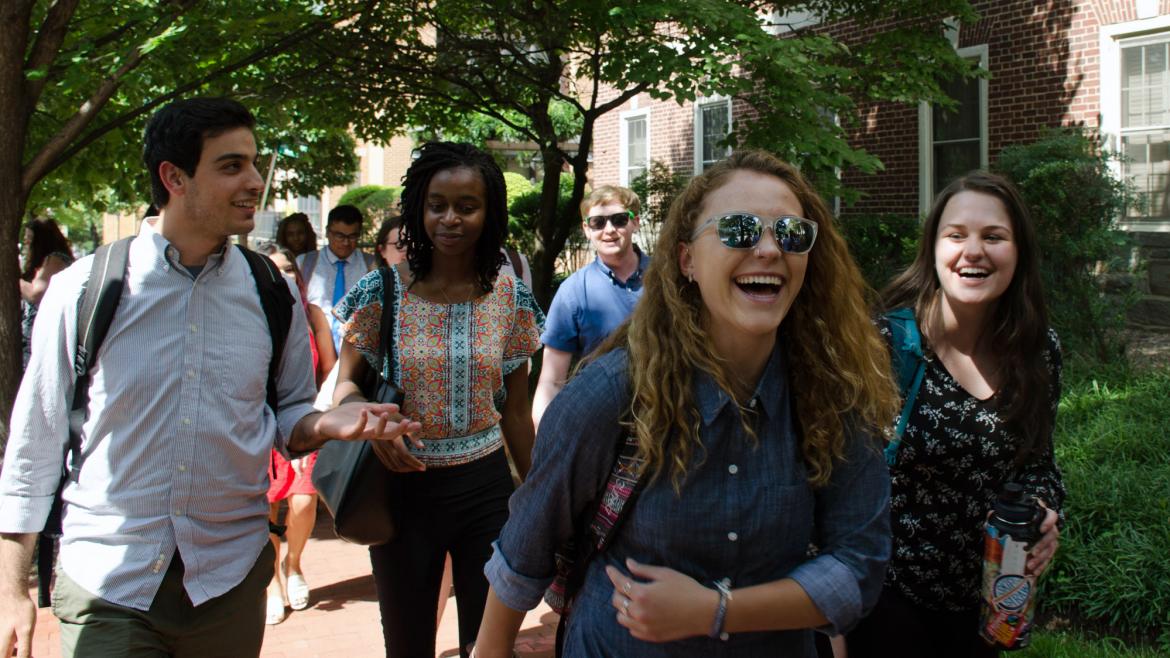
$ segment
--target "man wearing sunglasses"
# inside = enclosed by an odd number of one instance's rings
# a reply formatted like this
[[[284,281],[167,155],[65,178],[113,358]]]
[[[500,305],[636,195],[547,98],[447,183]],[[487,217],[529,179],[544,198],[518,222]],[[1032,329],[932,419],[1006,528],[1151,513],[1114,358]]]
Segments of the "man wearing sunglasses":
[[[559,288],[550,306],[542,339],[544,346],[541,373],[532,404],[534,424],[538,425],[544,410],[564,385],[573,360],[590,352],[627,318],[641,295],[643,275],[650,261],[632,241],[638,229],[640,201],[631,189],[615,186],[602,186],[595,189],[581,204],[584,232],[596,253],[595,260],[566,279]]]
[[[340,205],[329,211],[326,228],[327,246],[299,256],[297,261],[307,288],[306,296],[309,303],[319,306],[329,320],[335,348],[339,354],[342,335],[341,324],[332,316],[332,308],[375,264],[373,257],[357,249],[363,227],[363,215],[357,207],[350,205]]]

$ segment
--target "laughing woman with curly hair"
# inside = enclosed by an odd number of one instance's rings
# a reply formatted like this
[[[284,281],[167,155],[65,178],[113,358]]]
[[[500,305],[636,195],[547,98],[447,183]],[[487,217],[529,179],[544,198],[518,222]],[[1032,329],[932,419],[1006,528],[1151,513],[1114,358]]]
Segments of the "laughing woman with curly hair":
[[[586,523],[614,461],[617,438],[631,432],[637,439],[636,467],[645,485],[606,551],[589,562],[564,630],[564,656],[815,656],[812,628],[832,632],[850,628],[877,599],[889,553],[888,476],[880,452],[880,434],[897,405],[882,343],[867,314],[862,279],[824,203],[796,169],[761,151],[739,152],[692,180],[670,209],[646,277],[644,296],[629,320],[557,396],[542,419],[530,477],[513,497],[510,516],[486,569],[492,587],[477,649],[480,658],[509,656],[524,611],[535,606],[554,575],[554,551]]]

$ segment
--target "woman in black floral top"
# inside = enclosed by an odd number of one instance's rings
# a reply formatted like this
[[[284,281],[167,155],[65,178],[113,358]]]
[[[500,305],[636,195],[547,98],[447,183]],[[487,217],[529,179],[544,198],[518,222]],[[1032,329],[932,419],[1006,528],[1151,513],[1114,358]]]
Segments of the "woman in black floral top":
[[[1047,510],[1041,539],[1033,549],[1026,568],[1037,575],[1046,568],[1057,547],[1059,511],[1065,495],[1059,471],[1053,460],[1052,433],[1060,390],[1061,357],[1057,336],[1048,326],[1040,280],[1035,232],[1018,192],[1006,179],[976,171],[950,184],[939,196],[925,222],[916,262],[882,293],[886,309],[913,308],[926,356],[924,376],[892,468],[891,517],[894,550],[878,607],[847,636],[849,658],[886,655],[958,658],[999,655],[977,636],[984,523],[1004,482],[1017,480]],[[893,344],[888,319],[880,320],[882,334]]]

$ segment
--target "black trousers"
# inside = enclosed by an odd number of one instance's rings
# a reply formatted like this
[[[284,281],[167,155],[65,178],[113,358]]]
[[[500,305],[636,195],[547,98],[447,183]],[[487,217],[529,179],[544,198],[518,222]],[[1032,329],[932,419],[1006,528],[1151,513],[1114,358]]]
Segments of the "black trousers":
[[[446,553],[451,554],[459,624],[460,655],[466,657],[468,647],[476,638],[485,607],[488,583],[482,569],[491,555],[491,543],[496,540],[508,516],[507,502],[514,489],[504,450],[500,449],[488,456],[468,464],[398,475],[394,506],[399,533],[395,541],[369,549],[379,602],[387,658],[433,658],[435,654],[436,612]]]
[[[1000,654],[998,650],[986,644],[978,634],[979,608],[958,612],[929,610],[916,604],[890,588],[885,587],[874,610],[846,635],[849,658],[997,658]]]

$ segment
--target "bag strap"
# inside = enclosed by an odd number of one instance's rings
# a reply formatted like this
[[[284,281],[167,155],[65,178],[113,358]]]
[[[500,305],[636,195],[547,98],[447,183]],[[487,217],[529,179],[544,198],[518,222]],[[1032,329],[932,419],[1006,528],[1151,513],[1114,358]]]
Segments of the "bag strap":
[[[94,255],[88,280],[84,284],[78,303],[76,336],[77,344],[74,361],[75,382],[71,410],[76,411],[86,409],[89,399],[90,373],[96,361],[97,354],[110,326],[123,292],[132,236],[109,244],[99,246]],[[81,464],[80,437],[70,430],[69,439],[64,452],[59,482],[38,543],[37,562],[39,608],[51,605],[50,590],[55,549],[53,540],[61,535],[62,495],[69,478],[74,477]],[[73,470],[68,468],[70,452],[73,454]]]
[[[278,403],[277,379],[284,349],[290,329],[295,301],[284,279],[270,259],[241,245],[236,245],[248,264],[256,285],[261,305],[268,327],[272,345],[272,357],[269,364],[266,386],[266,403],[275,415]]]
[[[899,386],[904,402],[892,439],[885,449],[884,454],[888,465],[894,465],[904,432],[913,409],[925,373],[925,358],[922,348],[921,335],[912,309],[903,307],[886,314],[893,337],[893,347],[892,352],[899,381]]]
[[[523,274],[524,272],[523,263],[518,252],[514,249],[506,246],[505,251],[511,263],[515,276],[519,280],[523,280]]]
[[[307,288],[317,264],[319,254],[319,250],[314,250],[306,253],[303,263],[303,267],[301,267],[303,281],[304,281]]]
[[[388,266],[380,266],[379,270],[383,283],[383,290],[382,309],[379,327],[379,341],[376,361],[381,368],[389,352],[393,337],[393,327],[395,319],[394,309],[396,293],[396,287],[394,275]],[[391,372],[392,378],[395,373]]]

